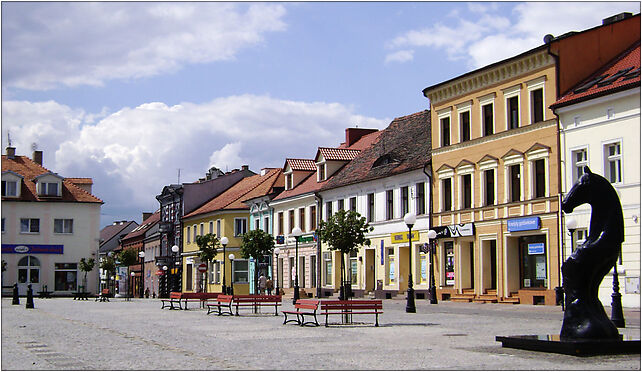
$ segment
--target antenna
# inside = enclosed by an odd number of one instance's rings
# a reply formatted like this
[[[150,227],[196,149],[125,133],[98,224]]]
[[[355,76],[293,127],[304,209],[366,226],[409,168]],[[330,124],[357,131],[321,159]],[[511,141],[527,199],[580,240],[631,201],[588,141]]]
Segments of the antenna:
[[[181,169],[179,167],[178,170],[178,179],[177,183],[180,184],[180,173]]]
[[[37,143],[35,142],[34,141],[31,145],[32,152],[33,150],[34,152],[37,151],[38,147]]]
[[[8,145],[9,147],[11,146],[11,142],[10,133],[9,131],[7,132],[8,138]]]

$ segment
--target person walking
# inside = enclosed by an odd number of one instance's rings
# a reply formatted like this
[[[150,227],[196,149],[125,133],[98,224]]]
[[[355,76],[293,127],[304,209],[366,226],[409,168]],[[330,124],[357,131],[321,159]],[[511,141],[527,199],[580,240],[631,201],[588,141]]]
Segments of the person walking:
[[[259,293],[261,294],[265,294],[266,285],[267,279],[262,271],[261,274],[259,278],[258,279],[259,289]]]
[[[273,281],[272,281],[270,276],[267,277],[266,286],[267,294],[271,296],[274,285],[273,287]]]

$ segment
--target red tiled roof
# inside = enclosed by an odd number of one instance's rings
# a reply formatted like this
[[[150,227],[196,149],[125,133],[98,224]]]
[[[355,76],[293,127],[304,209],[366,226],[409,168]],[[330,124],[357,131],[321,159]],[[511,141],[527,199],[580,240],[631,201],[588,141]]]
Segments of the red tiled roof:
[[[61,197],[39,197],[37,193],[36,184],[32,181],[38,176],[52,172],[25,156],[15,156],[12,160],[6,155],[2,155],[2,172],[10,171],[23,176],[21,191],[21,196],[18,198],[2,197],[2,201],[19,201],[74,202],[103,203],[102,200],[80,188],[73,182],[67,179],[63,179],[62,184]],[[70,180],[77,180],[77,178],[73,178]]]
[[[202,214],[209,213],[221,210],[229,210],[250,209],[243,201],[249,199],[268,194],[270,193],[275,182],[281,172],[281,168],[271,168],[269,172],[262,176],[259,174],[244,178],[221,194],[182,218],[190,218]]]
[[[93,185],[93,180],[90,178],[64,178],[67,180],[75,184],[80,185]]]
[[[425,110],[420,112],[394,119],[385,130],[377,132],[376,141],[372,141],[370,146],[362,151],[358,156],[344,167],[335,173],[333,177],[323,186],[322,190],[334,188],[381,178],[422,168],[425,164],[431,160],[430,126],[430,111]]]
[[[107,241],[119,233],[131,224],[133,223],[137,225],[135,221],[121,221],[121,222],[109,225],[100,230],[100,239],[101,243]]]
[[[290,166],[290,168],[294,171],[316,171],[316,166],[314,160],[310,159],[296,159],[286,158],[286,164]]]
[[[331,161],[335,160],[342,161],[348,161],[352,160],[359,154],[360,150],[337,148],[319,147],[315,159],[318,159],[319,155],[322,155],[326,161]]]
[[[638,42],[628,50],[598,70],[593,75],[582,82],[564,95],[550,107],[554,108],[564,106],[583,101],[637,86],[640,86],[640,43]]]
[[[143,235],[160,220],[160,209],[156,211],[156,212],[146,219],[137,227],[128,234],[122,239],[123,241],[131,239]]]

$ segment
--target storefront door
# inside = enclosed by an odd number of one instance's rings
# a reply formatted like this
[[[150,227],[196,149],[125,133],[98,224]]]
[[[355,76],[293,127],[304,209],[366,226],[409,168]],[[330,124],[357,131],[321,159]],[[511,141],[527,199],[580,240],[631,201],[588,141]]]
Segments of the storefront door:
[[[31,284],[33,293],[41,290],[40,279],[40,262],[35,256],[26,256],[19,260],[18,265],[18,276],[17,281],[18,285],[19,295],[26,295],[29,283]]]

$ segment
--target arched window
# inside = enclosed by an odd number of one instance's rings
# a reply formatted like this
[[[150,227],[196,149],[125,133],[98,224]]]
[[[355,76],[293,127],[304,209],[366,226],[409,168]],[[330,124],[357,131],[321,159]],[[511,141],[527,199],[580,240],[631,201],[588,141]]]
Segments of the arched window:
[[[32,256],[25,256],[19,260],[18,265],[18,283],[39,283],[39,276],[40,262],[36,257]]]

